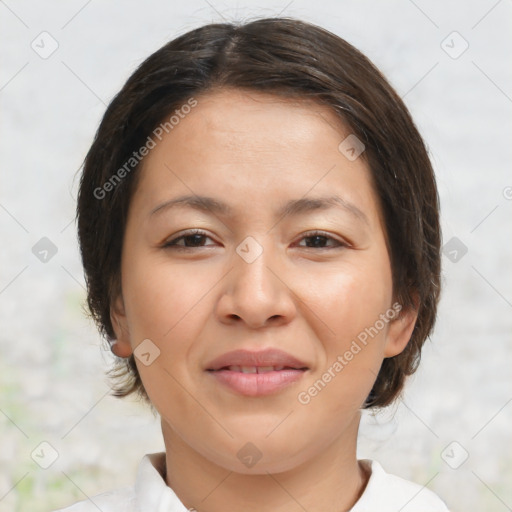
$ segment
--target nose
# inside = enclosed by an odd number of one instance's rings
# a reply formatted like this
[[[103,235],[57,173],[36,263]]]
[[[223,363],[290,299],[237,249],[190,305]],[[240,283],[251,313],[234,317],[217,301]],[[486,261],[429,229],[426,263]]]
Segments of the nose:
[[[271,325],[276,326],[288,323],[296,316],[296,306],[294,294],[290,288],[276,258],[272,256],[270,248],[266,248],[254,261],[248,262],[235,253],[232,271],[227,274],[216,308],[216,313],[221,322],[230,324],[242,322],[252,329],[256,329]]]

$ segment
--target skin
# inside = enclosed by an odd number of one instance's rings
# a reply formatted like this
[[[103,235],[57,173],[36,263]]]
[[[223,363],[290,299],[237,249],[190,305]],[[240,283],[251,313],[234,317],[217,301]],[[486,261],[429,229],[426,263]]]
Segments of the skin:
[[[292,100],[261,93],[224,89],[198,96],[198,105],[154,147],[144,161],[141,178],[130,205],[122,255],[122,292],[112,305],[111,315],[117,339],[112,351],[125,358],[146,338],[156,345],[161,353],[148,367],[136,359],[144,386],[161,419],[166,452],[166,481],[185,505],[206,512],[230,510],[263,511],[348,511],[362,493],[369,477],[355,456],[361,406],[372,387],[384,358],[400,354],[409,340],[417,317],[413,310],[404,310],[381,330],[306,406],[298,402],[297,393],[308,389],[350,346],[352,341],[393,305],[391,266],[377,197],[373,189],[370,172],[362,156],[350,162],[337,147],[350,132],[327,107],[305,100]],[[205,369],[211,359],[238,348],[256,350],[275,346],[306,362],[309,369],[298,382],[271,396],[250,397],[239,395],[218,383]],[[291,199],[335,195],[353,204],[365,215],[366,221],[340,207],[275,218],[275,210]],[[232,215],[198,211],[185,205],[149,215],[161,203],[185,194],[211,196],[232,206]],[[235,250],[248,235],[256,239],[264,252],[249,264]],[[247,468],[236,454],[249,441],[263,454],[255,465]],[[163,245],[193,228],[204,230],[207,237],[188,239],[188,250]],[[320,239],[304,238],[312,230],[320,230],[330,238]]]

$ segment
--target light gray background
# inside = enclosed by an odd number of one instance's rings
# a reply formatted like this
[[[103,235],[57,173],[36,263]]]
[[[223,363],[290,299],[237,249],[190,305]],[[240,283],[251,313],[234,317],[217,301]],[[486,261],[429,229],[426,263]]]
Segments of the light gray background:
[[[421,369],[410,382],[403,400],[384,414],[364,417],[358,455],[378,459],[387,470],[424,484],[442,496],[452,510],[512,510],[512,411],[511,338],[512,286],[510,230],[512,222],[511,124],[512,104],[512,4],[511,0],[453,1],[406,0],[253,2],[191,0],[186,3],[130,0],[47,2],[0,0],[0,69],[1,133],[0,222],[3,245],[0,254],[0,511],[46,511],[133,481],[135,469],[143,453],[162,450],[159,421],[138,404],[109,397],[104,371],[111,360],[93,326],[83,314],[84,286],[73,219],[79,169],[106,105],[141,61],[167,41],[206,22],[284,14],[314,22],[338,34],[366,53],[385,73],[409,107],[429,147],[437,176],[441,199],[444,242],[456,237],[468,250],[443,256],[443,294],[436,331],[425,349]],[[47,263],[41,262],[31,250],[42,237],[48,237],[59,250]],[[50,460],[51,450],[40,442],[50,442],[59,456],[48,469],[42,469],[31,457]],[[58,49],[45,60],[31,47],[49,50],[51,42],[42,32],[46,31],[58,42]],[[458,469],[452,468],[468,453],[469,457]],[[466,42],[470,47],[458,57]]]

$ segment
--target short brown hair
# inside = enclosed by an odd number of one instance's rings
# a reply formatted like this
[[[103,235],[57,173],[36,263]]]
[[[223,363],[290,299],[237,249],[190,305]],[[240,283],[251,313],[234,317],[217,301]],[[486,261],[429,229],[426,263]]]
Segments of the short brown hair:
[[[392,269],[394,298],[404,307],[417,308],[417,320],[409,343],[401,354],[384,360],[365,407],[380,407],[391,403],[401,392],[406,377],[415,371],[420,359],[421,349],[435,322],[440,290],[440,247],[439,202],[433,170],[423,141],[404,103],[380,72],[361,52],[339,37],[315,25],[289,18],[266,18],[244,23],[210,24],[193,30],[173,40],[147,58],[133,74],[108,107],[84,163],[77,203],[78,236],[87,285],[87,302],[91,315],[103,336],[110,340],[115,338],[110,316],[110,307],[121,288],[120,264],[123,239],[129,205],[136,186],[139,165],[125,173],[105,197],[106,184],[131,157],[163,119],[194,96],[219,88],[228,87],[264,92],[289,97],[313,99],[330,108],[365,145],[363,156],[368,163],[383,215]],[[118,383],[113,388],[115,396],[124,396],[134,392],[148,400],[132,354],[129,359],[119,359],[112,373]]]

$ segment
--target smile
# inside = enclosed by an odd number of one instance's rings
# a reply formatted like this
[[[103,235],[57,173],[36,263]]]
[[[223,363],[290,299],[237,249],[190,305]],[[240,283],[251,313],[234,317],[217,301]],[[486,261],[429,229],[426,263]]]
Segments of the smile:
[[[309,368],[305,363],[296,357],[276,348],[268,348],[263,350],[235,350],[221,355],[210,362],[205,369],[212,377],[216,383],[236,394],[254,397],[276,394],[300,380]]]
[[[301,379],[306,371],[306,369],[297,369],[281,367],[245,367],[232,366],[218,370],[212,370],[208,372],[215,380],[219,384],[229,389],[237,394],[254,397],[272,395],[278,393]]]

